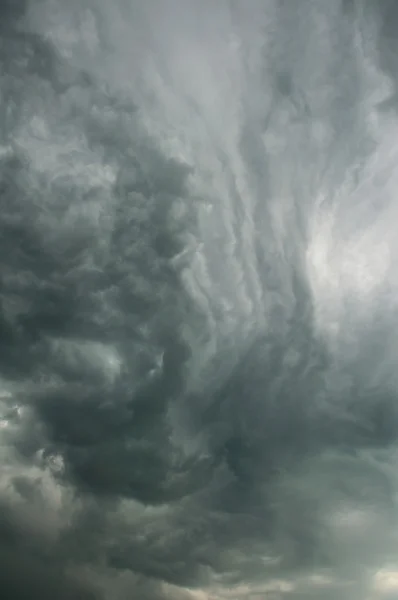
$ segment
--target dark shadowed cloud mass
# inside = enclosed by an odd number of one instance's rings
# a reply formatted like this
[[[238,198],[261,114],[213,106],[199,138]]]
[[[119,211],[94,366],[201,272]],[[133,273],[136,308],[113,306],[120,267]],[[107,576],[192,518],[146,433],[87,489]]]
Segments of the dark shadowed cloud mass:
[[[0,24],[0,596],[6,600],[254,600],[392,600],[398,597],[398,236],[398,4],[393,0],[19,0],[1,2]]]

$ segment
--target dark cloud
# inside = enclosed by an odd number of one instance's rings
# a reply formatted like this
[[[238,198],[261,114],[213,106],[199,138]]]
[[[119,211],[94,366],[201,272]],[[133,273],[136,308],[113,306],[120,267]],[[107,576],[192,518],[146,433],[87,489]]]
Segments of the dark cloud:
[[[396,509],[397,385],[395,363],[396,266],[395,55],[393,3],[355,2],[260,2],[159,2],[43,2],[5,2],[1,7],[0,236],[0,588],[8,599],[63,598],[205,600],[246,599],[266,594],[276,598],[388,598],[398,590]]]

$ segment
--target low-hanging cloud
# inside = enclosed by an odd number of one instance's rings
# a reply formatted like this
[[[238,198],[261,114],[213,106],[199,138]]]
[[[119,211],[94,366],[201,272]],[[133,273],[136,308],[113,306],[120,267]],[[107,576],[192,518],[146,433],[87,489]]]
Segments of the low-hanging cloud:
[[[3,2],[0,15],[1,98],[0,159],[0,585],[7,598],[97,598],[101,600],[247,600],[253,597],[382,600],[398,594],[397,462],[396,337],[398,243],[396,238],[397,134],[396,11],[392,2],[330,1],[138,1]]]

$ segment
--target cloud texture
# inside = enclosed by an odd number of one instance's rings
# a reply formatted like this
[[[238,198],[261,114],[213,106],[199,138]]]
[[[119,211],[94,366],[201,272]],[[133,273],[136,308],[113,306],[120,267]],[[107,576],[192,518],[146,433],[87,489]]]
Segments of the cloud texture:
[[[397,375],[398,245],[397,42],[398,12],[393,0],[200,0],[71,0],[3,1],[0,17],[0,583],[7,599],[194,600],[304,599],[389,600],[398,597],[398,432]]]

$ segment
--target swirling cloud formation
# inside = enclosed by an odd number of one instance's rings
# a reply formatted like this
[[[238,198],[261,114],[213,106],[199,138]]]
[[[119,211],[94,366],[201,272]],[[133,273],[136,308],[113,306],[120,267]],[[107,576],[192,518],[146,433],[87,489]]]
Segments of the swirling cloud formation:
[[[391,0],[146,0],[38,0],[5,0],[0,8],[0,589],[7,600],[95,598],[99,600],[248,600],[256,598],[337,600],[377,600],[398,598],[397,460],[398,456],[397,354],[398,275],[397,203],[398,9]]]

